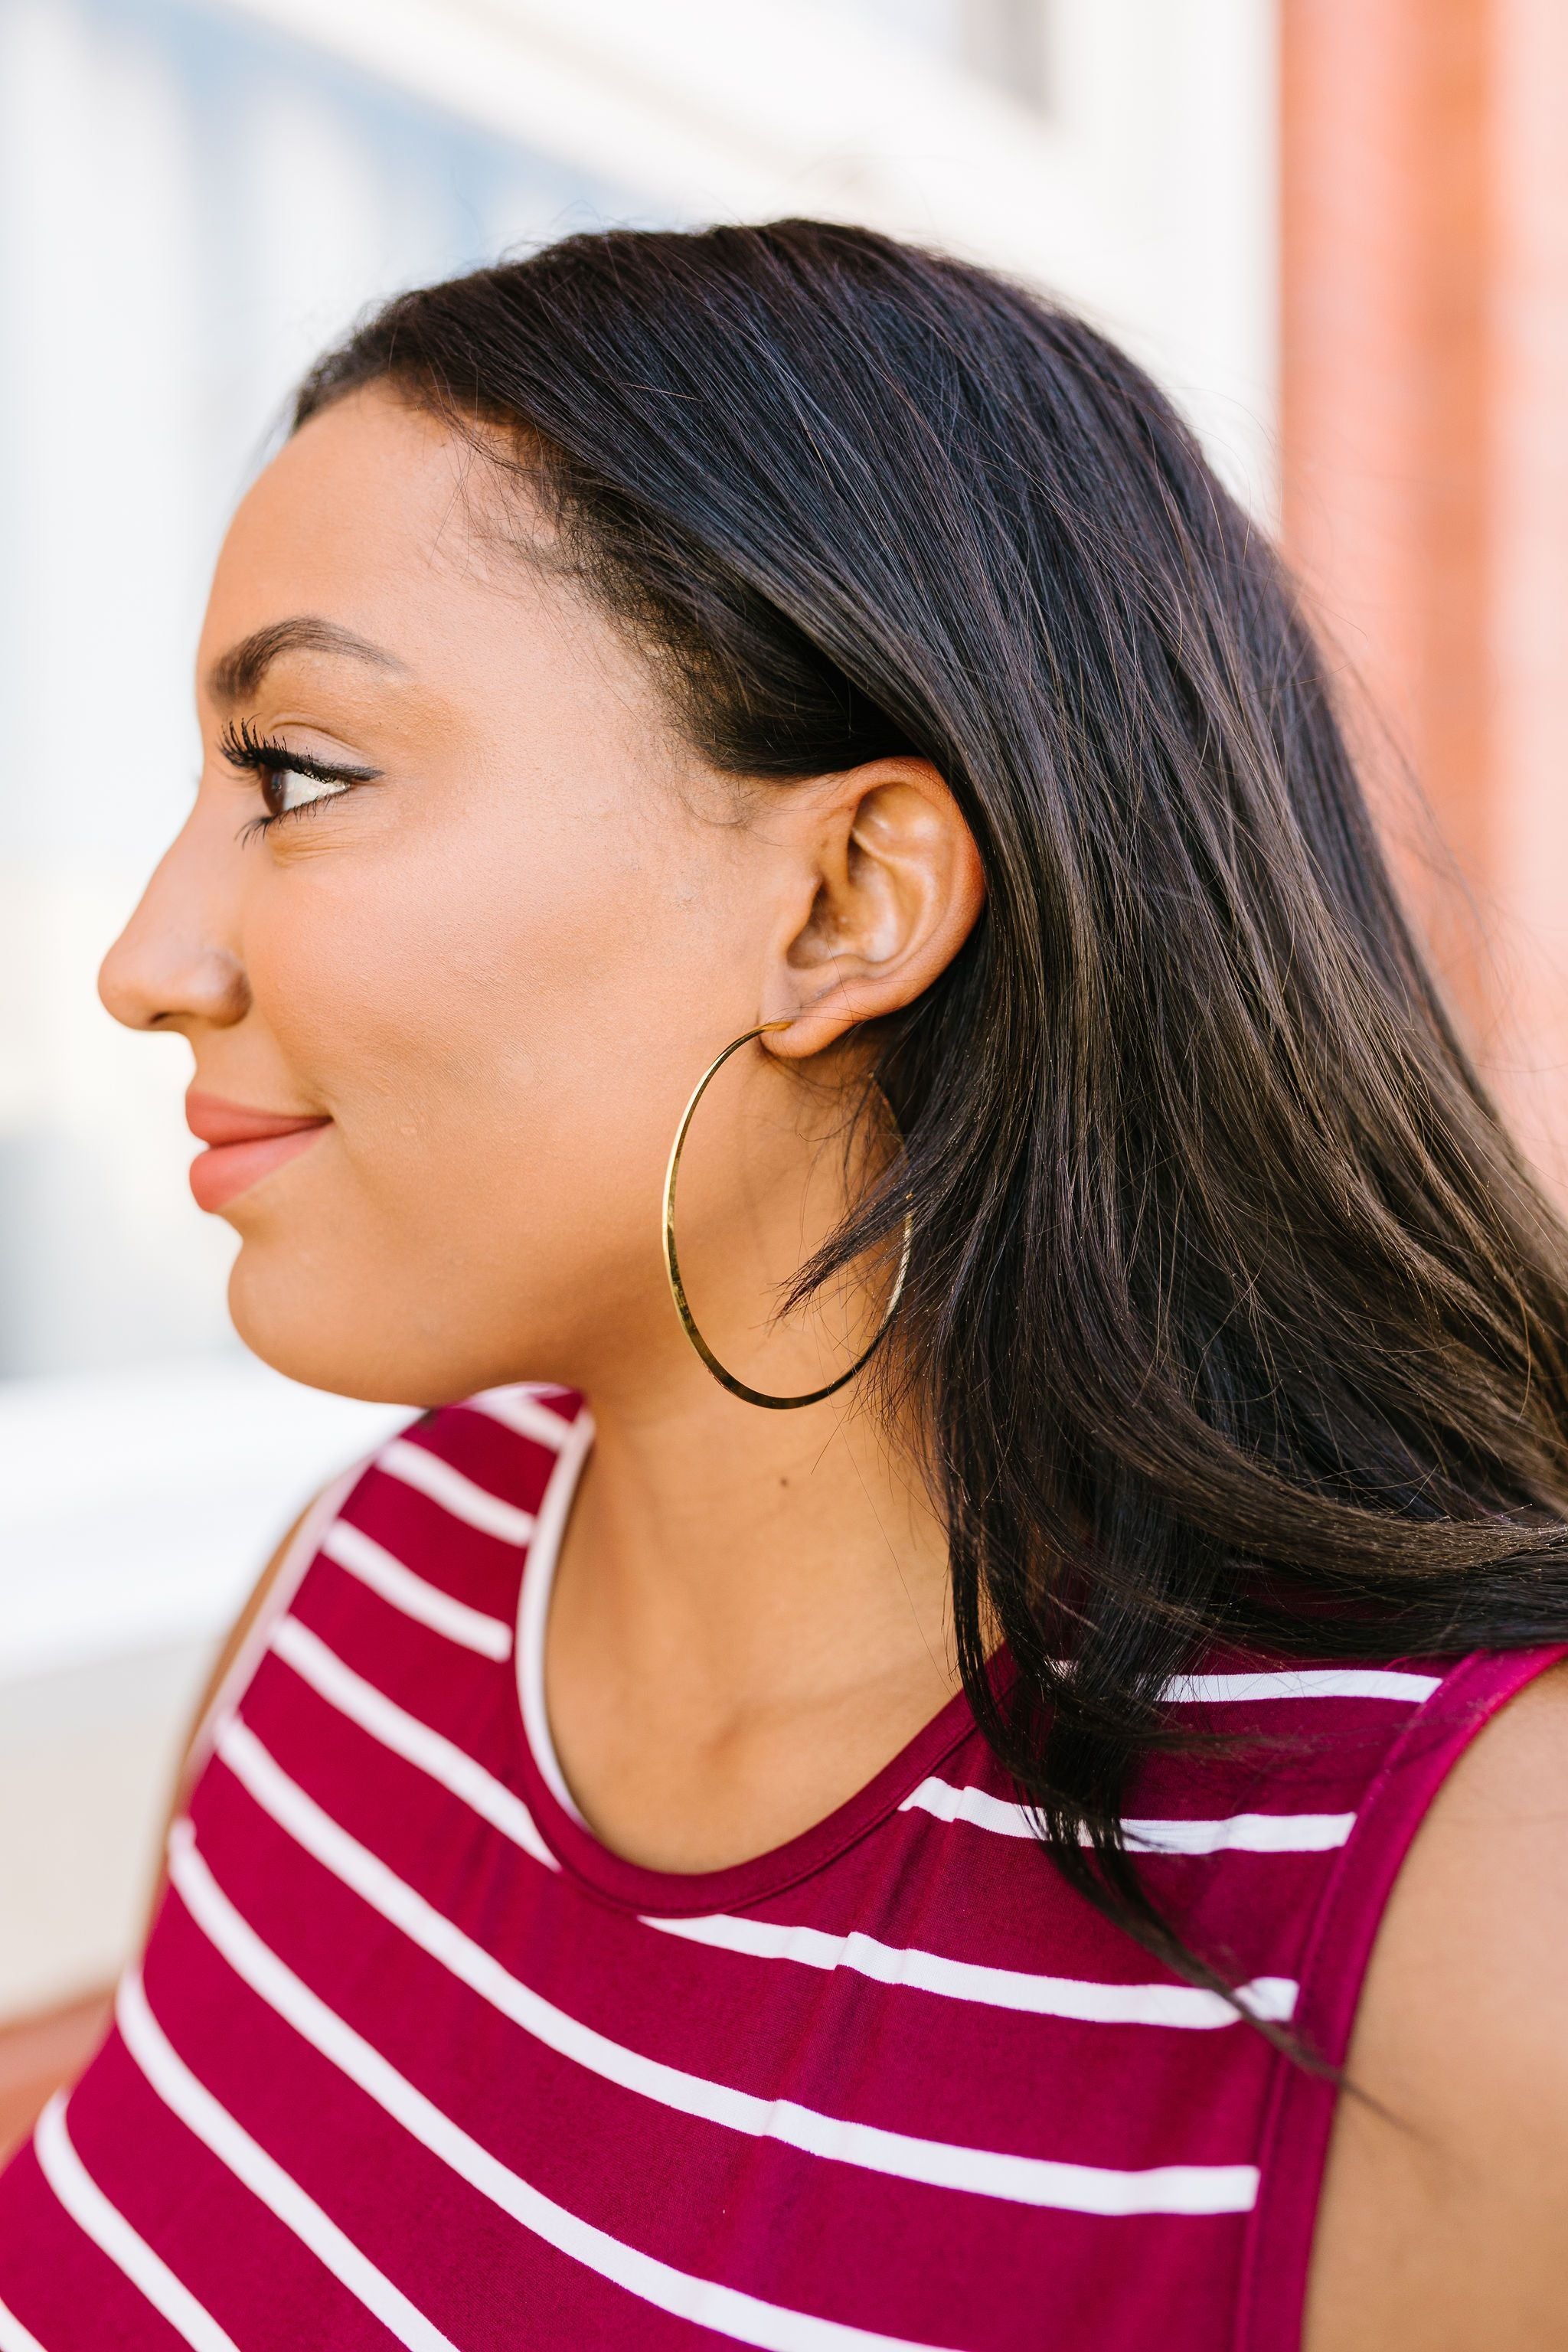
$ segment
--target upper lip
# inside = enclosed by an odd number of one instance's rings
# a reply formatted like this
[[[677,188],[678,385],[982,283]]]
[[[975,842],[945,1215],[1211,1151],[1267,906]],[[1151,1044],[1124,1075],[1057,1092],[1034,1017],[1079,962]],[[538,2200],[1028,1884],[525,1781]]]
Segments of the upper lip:
[[[329,1115],[272,1112],[246,1106],[193,1088],[185,1096],[185,1113],[188,1128],[198,1139],[209,1147],[274,1139],[330,1123]]]

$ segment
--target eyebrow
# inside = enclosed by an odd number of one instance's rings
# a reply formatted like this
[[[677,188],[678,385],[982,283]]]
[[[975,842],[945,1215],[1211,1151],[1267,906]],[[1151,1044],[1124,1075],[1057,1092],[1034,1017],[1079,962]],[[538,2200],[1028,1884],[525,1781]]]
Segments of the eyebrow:
[[[208,674],[208,688],[215,700],[227,705],[253,697],[271,666],[285,655],[295,652],[316,652],[342,656],[394,672],[402,672],[405,666],[384,649],[335,623],[316,615],[298,615],[271,624],[241,639],[216,659]]]

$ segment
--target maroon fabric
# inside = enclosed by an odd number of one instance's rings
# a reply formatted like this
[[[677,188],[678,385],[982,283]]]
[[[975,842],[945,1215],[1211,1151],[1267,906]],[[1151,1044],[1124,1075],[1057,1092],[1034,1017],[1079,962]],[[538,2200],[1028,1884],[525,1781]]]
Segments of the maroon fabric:
[[[576,1816],[547,1746],[540,1658],[548,1577],[589,1428],[563,1391],[508,1391],[426,1418],[329,1502],[224,1695],[154,1932],[103,2051],[0,2181],[0,2352],[410,2347],[558,2352],[737,2342],[792,2352],[1019,2352],[1044,2343],[1100,2352],[1284,2352],[1296,2342],[1333,2093],[1108,1927],[1053,1871],[960,1698],[829,1820],[753,1863],[691,1877],[647,1872],[608,1853]],[[1159,1893],[1194,1942],[1337,2061],[1393,1875],[1442,1777],[1488,1716],[1561,1650],[1425,1668],[1258,1672],[1220,1658],[1166,1696],[1184,1721],[1247,1735],[1238,1748],[1150,1764],[1128,1810]]]

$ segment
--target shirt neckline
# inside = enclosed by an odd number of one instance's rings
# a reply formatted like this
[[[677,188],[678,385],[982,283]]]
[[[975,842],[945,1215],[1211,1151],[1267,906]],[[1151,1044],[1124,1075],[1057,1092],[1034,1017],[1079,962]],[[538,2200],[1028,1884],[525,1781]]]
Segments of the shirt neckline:
[[[961,1690],[868,1782],[822,1820],[787,1842],[753,1858],[713,1872],[682,1873],[652,1870],[615,1854],[589,1828],[570,1793],[550,1733],[544,1685],[544,1649],[550,1599],[562,1542],[577,1486],[593,1442],[593,1422],[584,1408],[570,1427],[535,1517],[519,1593],[514,1655],[521,1734],[520,1751],[528,1800],[538,1828],[565,1872],[615,1906],[645,1915],[690,1918],[755,1903],[819,1872],[892,1813],[948,1754],[977,1730],[967,1696]]]

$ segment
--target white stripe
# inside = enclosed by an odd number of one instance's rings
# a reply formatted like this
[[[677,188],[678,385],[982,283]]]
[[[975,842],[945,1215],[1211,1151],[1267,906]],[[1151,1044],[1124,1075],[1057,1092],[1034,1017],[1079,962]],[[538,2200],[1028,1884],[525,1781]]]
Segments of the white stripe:
[[[1213,1820],[1192,1820],[1181,1818],[1128,1819],[1122,1825],[1128,1850],[1144,1853],[1194,1854],[1229,1851],[1270,1853],[1329,1851],[1346,1843],[1355,1814],[1241,1814]],[[904,1800],[900,1811],[922,1810],[947,1823],[962,1822],[1010,1837],[1026,1839],[1040,1835],[1036,1817],[1027,1806],[1000,1799],[974,1786],[955,1786],[936,1779],[926,1779]]]
[[[45,2178],[64,2210],[195,2352],[239,2352],[236,2345],[162,2259],[133,2229],[89,2175],[70,2140],[65,2119],[66,2097],[58,2092],[41,2115],[35,2131],[35,2147]]]
[[[805,2152],[897,2177],[1038,2205],[1097,2211],[1212,2210],[1184,2201],[1196,2193],[1188,2176],[1205,2175],[1215,2168],[1166,2167],[1152,2172],[1110,2172],[919,2138],[827,2116],[788,2100],[770,2100],[683,2072],[626,2048],[562,2011],[516,1978],[353,1838],[286,1775],[247,1727],[236,1720],[219,1734],[219,1753],[258,1801],[314,1858],[475,1992],[550,2049],[609,2082],[676,2110],[753,2137],[776,2139]]]
[[[557,1452],[574,1424],[562,1418],[541,1401],[539,1392],[529,1389],[503,1387],[472,1395],[465,1401],[466,1408],[482,1413],[518,1434]]]
[[[586,1410],[581,1412],[563,1445],[540,1505],[535,1537],[529,1552],[518,1601],[515,1670],[524,1736],[538,1769],[554,1799],[573,1821],[585,1826],[559,1765],[550,1730],[544,1687],[544,1648],[550,1599],[560,1548],[579,1481],[595,1432]]]
[[[459,1644],[494,1660],[504,1660],[510,1653],[512,1638],[510,1625],[469,1607],[417,1575],[358,1528],[339,1518],[321,1539],[321,1550],[401,1612]]]
[[[513,1546],[526,1546],[534,1529],[532,1515],[477,1484],[443,1457],[404,1438],[393,1439],[375,1457],[375,1466],[431,1498],[453,1517]]]
[[[1166,1704],[1273,1702],[1323,1698],[1352,1698],[1421,1704],[1440,1687],[1441,1677],[1401,1670],[1360,1667],[1212,1675],[1179,1677],[1166,1684],[1161,1695]]]
[[[1162,1819],[1125,1821],[1122,1825],[1128,1849],[1134,1853],[1192,1855],[1230,1851],[1258,1853],[1330,1852],[1343,1845],[1354,1825],[1355,1814],[1268,1814],[1246,1812],[1215,1820]]]
[[[949,1824],[960,1821],[1015,1838],[1037,1840],[1041,1833],[1036,1818],[1028,1809],[973,1786],[958,1787],[932,1777],[922,1780],[900,1803],[900,1811],[921,1810]]]
[[[546,1867],[558,1870],[558,1863],[541,1834],[526,1804],[463,1749],[405,1710],[349,1667],[320,1637],[291,1615],[283,1617],[273,1630],[270,1646],[331,1706],[355,1722],[374,1739],[428,1775]]]
[[[315,2255],[323,2266],[411,2352],[456,2352],[456,2347],[376,2267],[284,2169],[244,2129],[178,2056],[152,2013],[140,1973],[122,1978],[116,1999],[116,2018],[123,2042],[155,2093],[205,2146]]]
[[[0,2299],[0,2352],[46,2352],[40,2342],[16,2316],[4,2301]]]
[[[941,2347],[918,2345],[773,2305],[710,2281],[684,2273],[608,2235],[550,2200],[498,2160],[391,2066],[388,2061],[305,1986],[261,1940],[214,1880],[195,1847],[189,1823],[181,1823],[171,1842],[171,1878],[195,1921],[238,1976],[302,2037],[422,2145],[497,2207],[565,2255],[666,2313],[768,2352],[941,2352]]]
[[[1240,2021],[1237,2006],[1215,1991],[1177,1984],[1126,1984],[1058,1978],[955,1960],[922,1949],[888,1946],[856,1930],[843,1937],[811,1927],[721,1915],[699,1918],[646,1917],[642,1924],[684,1939],[754,1958],[784,1959],[826,1970],[844,1967],[883,1984],[905,1986],[1021,2012],[1095,2022],[1136,2024],[1197,2030],[1225,2027]],[[1292,1979],[1261,1977],[1237,1988],[1237,1997],[1252,2016],[1283,2022],[1293,2014],[1299,1987]]]

